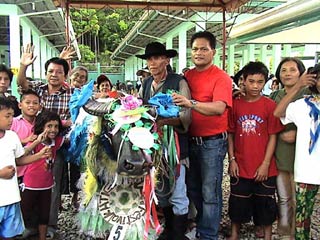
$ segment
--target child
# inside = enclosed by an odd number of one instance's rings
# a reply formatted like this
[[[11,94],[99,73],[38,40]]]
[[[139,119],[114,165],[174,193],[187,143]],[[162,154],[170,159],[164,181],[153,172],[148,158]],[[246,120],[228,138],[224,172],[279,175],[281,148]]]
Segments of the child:
[[[14,118],[12,123],[11,130],[15,131],[19,137],[22,144],[24,147],[28,143],[36,140],[38,136],[33,133],[34,120],[37,114],[40,110],[40,99],[38,94],[32,90],[28,90],[23,92],[22,93],[20,99],[19,107],[22,113],[20,116]],[[26,166],[17,167],[18,177],[22,177]]]
[[[8,90],[10,86],[12,81],[13,75],[12,71],[3,64],[0,64],[0,83],[1,81],[0,88],[0,96],[6,97],[13,103],[14,115],[15,116],[21,115],[20,114],[21,112],[19,108],[18,107],[18,103],[16,98],[14,97],[16,96],[11,96],[8,92]]]
[[[262,62],[249,62],[243,69],[244,84],[246,91],[246,95],[234,100],[232,109],[229,113],[229,131],[228,140],[229,144],[228,151],[230,164],[229,169],[231,177],[231,190],[229,202],[229,215],[232,222],[232,231],[230,240],[239,239],[239,231],[241,223],[250,222],[252,217],[256,226],[263,226],[264,232],[264,239],[271,240],[272,231],[272,224],[276,219],[277,208],[274,196],[275,192],[277,170],[275,163],[274,152],[276,141],[276,134],[283,128],[279,120],[273,116],[273,112],[276,106],[275,102],[261,95],[262,90],[268,76],[268,69]]]
[[[37,114],[40,110],[40,99],[37,93],[30,89],[22,92],[20,98],[20,102],[18,106],[21,110],[21,115],[14,118],[12,123],[11,130],[16,132],[23,146],[26,146],[27,143],[32,142],[36,140],[38,136],[33,133],[34,121]],[[24,222],[27,227],[26,231],[23,233],[22,237],[27,237],[37,233],[37,228],[35,224]],[[27,166],[18,166],[17,169],[18,182],[21,183],[24,172]]]
[[[314,204],[320,183],[320,163],[319,159],[320,153],[320,142],[318,138],[320,129],[319,123],[320,109],[320,64],[317,64],[314,68],[310,69],[311,74],[303,74],[300,79],[282,99],[277,106],[274,113],[275,116],[280,117],[283,124],[293,123],[297,126],[296,146],[294,168],[294,179],[296,183],[296,218],[295,239],[299,240],[306,239],[311,239],[310,233],[311,217]],[[303,89],[308,86],[313,86],[309,88],[311,90],[312,94],[303,98],[290,103],[300,92]]]
[[[24,150],[16,133],[10,130],[9,130],[12,123],[14,112],[12,102],[6,98],[0,97],[0,194],[0,239],[11,239],[15,236],[22,233],[24,229],[24,226],[20,209],[20,197],[16,172],[16,165],[22,165],[30,163],[51,155],[50,148],[46,147],[34,155],[24,156]]]
[[[39,211],[38,222],[39,240],[45,240],[49,218],[51,198],[51,189],[54,184],[54,182],[52,170],[56,153],[63,143],[63,137],[59,136],[61,132],[62,124],[58,114],[48,111],[43,111],[36,117],[34,127],[34,133],[37,135],[44,131],[46,135],[44,141],[36,146],[35,145],[34,152],[37,153],[46,146],[51,147],[52,155],[48,158],[44,158],[39,161],[29,165],[25,171],[23,178],[23,181],[25,189],[22,193],[21,207],[23,215],[25,221],[28,222],[33,215],[34,214],[33,209],[37,205]]]

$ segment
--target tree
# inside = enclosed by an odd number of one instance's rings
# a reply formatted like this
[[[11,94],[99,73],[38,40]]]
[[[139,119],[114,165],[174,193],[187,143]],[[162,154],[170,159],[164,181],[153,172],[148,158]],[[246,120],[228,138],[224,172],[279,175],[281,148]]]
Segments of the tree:
[[[71,10],[71,16],[72,24],[74,28],[76,35],[81,44],[85,43],[85,37],[88,33],[90,34],[97,35],[100,29],[98,18],[96,14],[96,10],[94,9],[86,9],[74,10],[75,9]]]
[[[95,55],[91,50],[90,47],[82,44],[79,44],[79,49],[81,53],[81,62],[88,63],[94,62],[96,56]]]
[[[142,10],[124,9],[105,9],[96,11],[95,9],[71,9],[70,13],[72,22],[78,41],[82,46],[80,50],[83,60],[82,58],[81,63],[86,61],[93,62],[97,60],[103,65],[113,65],[118,64],[110,61],[110,55],[116,48],[141,16],[143,12]],[[92,58],[92,53],[95,56]],[[91,49],[91,52],[87,51]]]

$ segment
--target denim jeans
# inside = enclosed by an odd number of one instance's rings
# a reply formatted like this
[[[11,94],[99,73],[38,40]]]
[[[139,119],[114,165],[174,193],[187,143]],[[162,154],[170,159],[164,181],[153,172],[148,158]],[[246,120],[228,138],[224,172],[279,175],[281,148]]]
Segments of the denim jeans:
[[[169,183],[166,178],[164,189],[165,187],[166,191],[164,191],[158,195],[157,193],[157,196],[159,200],[159,206],[162,207],[167,207],[172,205],[172,207],[174,215],[183,215],[188,213],[189,200],[187,196],[186,183],[185,184],[186,166],[182,164],[180,166],[180,170],[179,177],[175,180],[175,184],[172,190],[172,194],[167,194],[161,195],[165,192],[169,192]]]
[[[198,142],[190,142],[189,148],[190,168],[189,172],[187,174],[187,187],[189,196],[195,205],[197,212],[197,232],[200,236],[200,240],[218,239],[218,232],[221,218],[222,206],[222,189],[223,163],[227,149],[227,142],[225,138],[220,138],[216,139],[208,139]]]

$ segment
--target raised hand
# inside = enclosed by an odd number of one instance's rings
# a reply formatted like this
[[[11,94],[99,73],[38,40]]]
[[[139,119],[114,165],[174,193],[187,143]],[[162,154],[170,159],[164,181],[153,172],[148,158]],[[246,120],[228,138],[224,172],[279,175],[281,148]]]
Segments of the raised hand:
[[[35,60],[37,56],[34,56],[34,46],[31,44],[27,44],[26,47],[22,47],[22,53],[21,57],[20,62],[22,65],[27,66],[31,65]]]
[[[37,141],[40,142],[44,142],[46,140],[48,131],[46,130],[45,129],[42,133],[37,136]]]
[[[72,46],[67,46],[66,48],[65,46],[59,56],[61,58],[67,60],[72,59],[76,53],[76,52]]]
[[[301,88],[308,87],[310,87],[316,84],[316,74],[312,74],[304,73],[305,74],[301,75],[299,80],[296,84]]]

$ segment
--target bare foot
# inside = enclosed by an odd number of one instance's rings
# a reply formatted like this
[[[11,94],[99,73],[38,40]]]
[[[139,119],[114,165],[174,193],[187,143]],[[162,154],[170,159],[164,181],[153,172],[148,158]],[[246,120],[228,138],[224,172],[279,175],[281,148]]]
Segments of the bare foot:
[[[262,226],[255,226],[255,237],[258,238],[264,238],[264,230]]]

